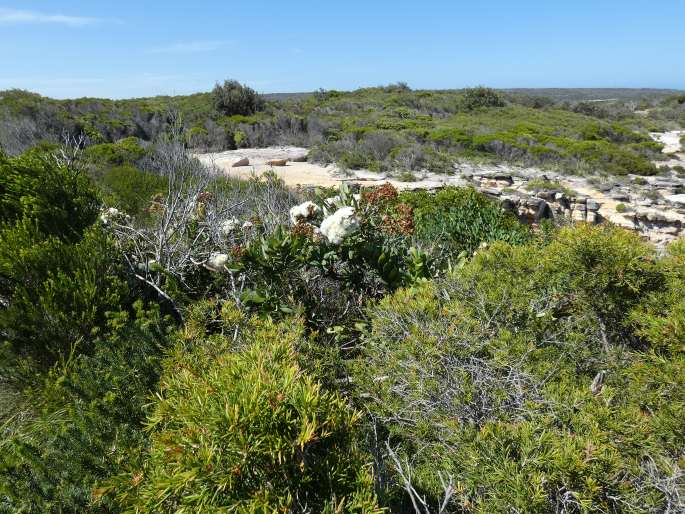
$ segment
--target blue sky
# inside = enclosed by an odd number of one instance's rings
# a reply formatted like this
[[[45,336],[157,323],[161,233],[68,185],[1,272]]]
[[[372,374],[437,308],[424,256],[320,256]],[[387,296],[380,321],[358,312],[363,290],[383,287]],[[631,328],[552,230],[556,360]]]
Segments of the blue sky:
[[[456,88],[481,84],[496,87],[652,87],[685,88],[685,0],[662,0],[655,2],[628,0],[557,0],[423,1],[385,0],[303,1],[217,0],[175,1],[116,0],[0,1],[0,89],[19,87],[55,97],[103,96],[117,98],[205,91],[224,78],[235,78],[262,92],[308,91],[320,88],[343,89],[405,81],[414,88]]]

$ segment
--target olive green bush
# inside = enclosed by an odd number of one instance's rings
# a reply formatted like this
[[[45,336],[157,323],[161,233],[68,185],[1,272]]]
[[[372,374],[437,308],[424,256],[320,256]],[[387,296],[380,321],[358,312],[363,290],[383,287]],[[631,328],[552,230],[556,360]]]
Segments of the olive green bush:
[[[134,165],[145,157],[147,152],[145,148],[141,146],[139,138],[134,137],[130,137],[118,141],[115,143],[103,143],[90,146],[85,149],[85,157],[94,164],[101,166],[111,166]]]
[[[156,174],[139,170],[131,166],[118,166],[104,170],[96,180],[98,184],[106,195],[109,195],[109,203],[115,205],[131,216],[143,216],[150,207],[154,197],[166,192],[168,183],[167,179]]]
[[[501,95],[496,91],[490,88],[480,86],[474,88],[464,89],[461,101],[462,108],[466,110],[474,110],[479,108],[500,107],[504,106],[505,102]]]
[[[245,86],[234,80],[227,80],[222,84],[216,84],[212,92],[212,99],[216,110],[228,115],[250,115],[264,108],[264,101],[262,97],[255,92],[252,88]]]
[[[666,351],[683,351],[685,347],[685,239],[680,239],[668,246],[666,256],[658,262],[658,268],[665,275],[666,287],[653,292],[644,298],[639,307],[631,315],[630,319],[637,327],[636,333],[648,341],[651,347]]]
[[[433,251],[439,254],[442,260],[453,259],[461,252],[473,253],[481,244],[498,240],[520,245],[530,239],[529,229],[517,221],[514,215],[505,211],[498,205],[484,195],[472,189],[458,188],[445,188],[434,194],[425,191],[403,192],[399,197],[399,201],[412,206],[416,236],[425,245],[434,247]]]
[[[371,309],[370,329],[360,357],[350,366],[359,401],[369,411],[372,448],[376,457],[382,501],[399,512],[412,511],[411,504],[423,502],[436,509],[445,500],[448,512],[674,512],[683,508],[682,419],[685,413],[682,307],[683,263],[678,244],[669,258],[658,264],[651,248],[623,229],[582,226],[560,231],[546,246],[515,246],[500,242],[478,251],[473,260],[444,278],[399,291]]]
[[[359,416],[336,394],[323,391],[316,381],[299,368],[295,349],[301,339],[302,324],[294,320],[280,324],[241,320],[241,315],[226,305],[210,337],[204,329],[197,330],[197,318],[190,322],[184,348],[178,348],[167,360],[158,395],[148,421],[152,441],[141,467],[115,481],[114,492],[123,509],[144,512],[285,512],[377,512],[370,471],[357,447]]]
[[[26,220],[0,232],[0,254],[1,294],[7,303],[0,310],[0,332],[16,353],[49,365],[73,351],[88,351],[88,338],[104,324],[107,311],[117,311],[129,301],[128,286],[111,240],[97,227],[86,231],[82,239],[74,244],[65,243],[54,237],[47,238],[37,230],[31,221]]]
[[[39,362],[51,363],[60,357],[65,357],[72,347],[103,324],[106,311],[118,311],[127,296],[127,284],[122,278],[111,241],[97,228],[86,228],[95,221],[98,210],[97,194],[84,172],[75,167],[58,165],[56,161],[36,153],[9,159],[0,156],[0,204],[2,208],[0,230],[0,296],[3,300],[0,309],[0,334],[18,355],[25,355]]]

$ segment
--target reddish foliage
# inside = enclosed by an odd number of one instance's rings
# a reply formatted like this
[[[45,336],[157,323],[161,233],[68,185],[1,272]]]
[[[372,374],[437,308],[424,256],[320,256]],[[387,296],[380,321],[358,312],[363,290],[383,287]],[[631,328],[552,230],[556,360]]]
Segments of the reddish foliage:
[[[392,215],[385,215],[383,218],[383,223],[384,227],[388,232],[397,233],[408,235],[414,232],[413,207],[407,204],[401,203],[396,206]]]
[[[398,196],[398,191],[391,183],[387,183],[371,191],[365,192],[364,196],[366,200],[369,205],[374,205],[380,203],[384,203],[397,198]]]

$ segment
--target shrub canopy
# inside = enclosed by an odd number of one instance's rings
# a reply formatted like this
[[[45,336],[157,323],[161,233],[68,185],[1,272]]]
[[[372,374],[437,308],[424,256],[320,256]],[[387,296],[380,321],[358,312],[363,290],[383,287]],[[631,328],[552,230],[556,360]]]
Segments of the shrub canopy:
[[[652,249],[622,229],[583,226],[561,231],[547,246],[513,246],[501,242],[478,252],[471,262],[447,277],[397,292],[372,309],[370,330],[361,357],[353,365],[353,379],[378,435],[380,453],[385,439],[403,462],[413,463],[413,487],[432,504],[440,502],[443,492],[439,474],[452,477],[457,486],[449,512],[549,512],[554,510],[636,512],[664,512],[682,506],[674,495],[682,485],[681,458],[685,409],[685,361],[683,357],[683,263],[679,244],[665,262],[656,264]],[[390,486],[386,492],[389,503],[407,503],[395,462],[387,456],[381,475]]]
[[[251,512],[302,511],[325,512],[377,512],[370,472],[357,448],[356,435],[359,418],[337,394],[322,391],[319,385],[298,367],[295,348],[301,337],[302,325],[294,320],[288,323],[252,322],[235,342],[231,332],[203,340],[203,331],[190,331],[189,347],[177,353],[168,361],[148,427],[152,432],[152,443],[142,468],[123,478],[124,487],[118,498],[126,508],[144,512],[219,511]],[[228,308],[223,311],[223,323],[240,320],[240,314]]]

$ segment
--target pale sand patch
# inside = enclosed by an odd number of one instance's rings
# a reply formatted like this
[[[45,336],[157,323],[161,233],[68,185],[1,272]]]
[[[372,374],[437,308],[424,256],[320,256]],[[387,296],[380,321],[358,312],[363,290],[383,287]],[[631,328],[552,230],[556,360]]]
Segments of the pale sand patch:
[[[366,170],[352,170],[344,172],[334,165],[324,165],[307,162],[287,162],[287,166],[269,166],[266,161],[282,159],[295,159],[307,155],[309,149],[289,146],[276,147],[241,149],[215,153],[193,154],[202,162],[228,176],[244,179],[259,176],[268,171],[273,172],[289,186],[314,186],[335,187],[344,182],[358,183],[370,186],[376,186],[389,182],[399,189],[433,189],[449,185],[461,185],[463,181],[459,177],[429,173],[417,173],[418,180],[411,182],[403,182],[389,177],[383,173],[377,173]],[[243,158],[249,159],[250,165],[233,168],[233,164]]]
[[[680,139],[685,133],[685,131],[679,130],[660,133],[650,133],[651,137],[664,145],[663,153],[668,154],[674,154],[682,151]]]

